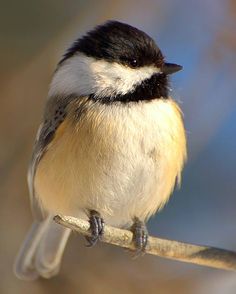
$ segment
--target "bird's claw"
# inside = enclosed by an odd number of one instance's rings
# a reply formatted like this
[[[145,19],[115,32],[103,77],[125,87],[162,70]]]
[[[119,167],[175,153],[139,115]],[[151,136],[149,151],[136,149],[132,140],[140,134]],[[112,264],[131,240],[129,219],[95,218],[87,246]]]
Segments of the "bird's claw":
[[[133,257],[135,258],[139,256],[144,254],[148,243],[148,232],[144,223],[138,219],[136,218],[135,217],[134,223],[131,229],[133,233],[133,240],[135,247],[135,252]]]
[[[101,237],[103,235],[104,227],[104,222],[100,215],[97,211],[92,210],[91,212],[90,210],[90,215],[89,219],[91,236],[87,236],[86,239],[88,242],[87,247],[91,247],[94,246]]]

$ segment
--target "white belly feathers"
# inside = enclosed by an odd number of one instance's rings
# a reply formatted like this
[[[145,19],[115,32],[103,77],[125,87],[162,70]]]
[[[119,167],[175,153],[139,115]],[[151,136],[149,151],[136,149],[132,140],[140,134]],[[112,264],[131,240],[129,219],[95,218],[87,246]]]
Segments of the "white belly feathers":
[[[180,180],[180,175],[186,156],[186,145],[185,134],[180,111],[176,103],[170,99],[158,99],[153,101],[122,104],[123,103],[101,104],[95,106],[90,102],[89,111],[85,111],[75,124],[74,114],[77,105],[71,105],[70,114],[58,129],[55,137],[39,164],[35,175],[35,189],[38,197],[44,208],[53,213],[79,216],[89,209],[97,210],[108,224],[119,226],[130,225],[134,217],[145,220],[166,203],[174,187],[176,178]]]

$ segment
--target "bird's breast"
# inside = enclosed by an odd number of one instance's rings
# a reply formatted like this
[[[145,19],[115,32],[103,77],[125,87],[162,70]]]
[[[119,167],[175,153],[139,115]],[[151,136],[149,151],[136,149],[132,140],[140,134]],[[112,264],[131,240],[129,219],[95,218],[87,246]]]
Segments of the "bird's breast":
[[[186,154],[186,148],[185,135],[181,115],[178,107],[172,99],[159,100],[154,101],[124,104],[120,103],[103,104],[88,102],[81,108],[82,102],[78,101],[70,106],[69,115],[59,128],[54,139],[39,164],[35,179],[35,187],[37,194],[45,208],[53,212],[74,215],[80,210],[95,209],[112,225],[123,225],[132,221],[132,218],[136,216],[143,220],[151,215],[166,202],[174,186],[176,179],[180,174]]]

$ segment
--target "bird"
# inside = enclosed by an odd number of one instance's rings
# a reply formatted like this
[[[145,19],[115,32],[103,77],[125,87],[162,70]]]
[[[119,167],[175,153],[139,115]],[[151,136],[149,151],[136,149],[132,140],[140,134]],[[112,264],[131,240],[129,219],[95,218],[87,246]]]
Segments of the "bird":
[[[62,256],[71,231],[55,223],[52,218],[58,214],[72,216],[89,220],[91,237],[87,237],[88,246],[93,246],[102,236],[105,224],[121,228],[129,228],[133,233],[133,240],[136,253],[143,254],[148,244],[148,232],[146,226],[147,220],[166,204],[175,187],[180,184],[182,170],[187,157],[185,129],[180,105],[169,95],[170,87],[169,75],[181,70],[182,66],[172,63],[168,63],[153,38],[135,27],[117,20],[110,20],[97,26],[73,42],[59,61],[51,81],[43,117],[37,133],[28,173],[29,193],[34,221],[16,258],[14,269],[16,276],[21,279],[33,280],[39,277],[48,278],[55,276],[59,272]]]

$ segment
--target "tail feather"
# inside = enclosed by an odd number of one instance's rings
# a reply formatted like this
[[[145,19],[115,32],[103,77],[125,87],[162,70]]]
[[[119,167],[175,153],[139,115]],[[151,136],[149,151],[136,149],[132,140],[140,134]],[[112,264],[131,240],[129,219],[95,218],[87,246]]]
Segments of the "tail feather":
[[[49,216],[48,218],[41,222],[34,222],[31,227],[29,232],[19,252],[14,265],[14,271],[17,277],[24,280],[32,280],[36,279],[40,276],[45,278],[49,278],[57,274],[60,268],[61,259],[68,239],[70,234],[71,230],[62,227],[58,225],[53,221],[53,217]]]

